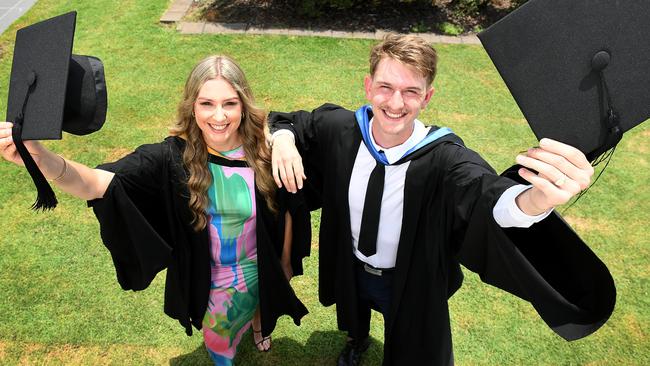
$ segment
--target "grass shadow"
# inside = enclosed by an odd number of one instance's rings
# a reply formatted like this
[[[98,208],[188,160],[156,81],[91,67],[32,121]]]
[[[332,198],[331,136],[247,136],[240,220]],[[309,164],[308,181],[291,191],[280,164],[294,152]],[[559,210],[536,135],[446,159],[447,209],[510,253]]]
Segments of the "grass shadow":
[[[169,360],[169,366],[184,366],[207,365],[211,365],[212,363],[210,359],[203,343],[201,343],[195,350],[189,353],[175,357]]]
[[[253,346],[252,333],[248,332],[241,341],[235,361],[239,365],[280,366],[325,365],[335,365],[339,353],[344,345],[346,336],[344,332],[336,331],[316,331],[311,333],[307,341],[304,345],[294,339],[286,337],[273,338],[271,351],[267,352],[260,352]],[[203,344],[202,344],[193,351],[169,360],[169,366],[211,365],[212,363]],[[383,353],[383,343],[371,337],[370,347],[363,358],[364,365],[381,365]]]

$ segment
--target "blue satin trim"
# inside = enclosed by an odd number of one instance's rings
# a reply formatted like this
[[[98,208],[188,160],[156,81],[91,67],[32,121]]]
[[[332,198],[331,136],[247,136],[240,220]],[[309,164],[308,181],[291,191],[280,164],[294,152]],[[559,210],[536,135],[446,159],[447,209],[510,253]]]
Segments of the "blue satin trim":
[[[368,150],[375,159],[385,165],[390,165],[385,156],[380,154],[375,148],[370,138],[369,120],[369,112],[373,110],[370,105],[364,105],[355,112],[355,116],[361,131],[363,140]],[[417,144],[406,152],[399,160],[436,140],[446,135],[454,133],[451,129],[446,127],[443,127],[429,134]]]

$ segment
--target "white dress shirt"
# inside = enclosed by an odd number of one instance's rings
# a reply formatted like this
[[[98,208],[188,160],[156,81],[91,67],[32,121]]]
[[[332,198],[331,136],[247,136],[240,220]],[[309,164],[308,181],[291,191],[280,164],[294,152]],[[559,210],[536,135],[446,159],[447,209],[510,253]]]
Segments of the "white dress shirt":
[[[353,242],[353,251],[358,259],[377,268],[394,268],[402,225],[405,176],[411,161],[398,165],[389,165],[385,167],[385,180],[381,206],[377,242],[377,251],[374,255],[367,257],[357,250],[363,208],[367,186],[370,175],[376,164],[375,160],[366,147],[364,143],[361,143],[355,160],[350,181],[348,198],[349,202],[351,231]],[[535,223],[540,221],[550,214],[550,211],[538,216],[529,216],[522,212],[516,204],[515,199],[520,193],[531,187],[526,185],[515,185],[504,192],[495,205],[493,213],[496,222],[502,227],[528,227]],[[369,138],[377,151],[382,150],[390,164],[397,162],[406,152],[426,137],[429,130],[421,121],[415,120],[413,134],[402,144],[391,148],[385,149],[376,144],[371,132]],[[372,119],[368,130],[372,131]]]
[[[375,160],[366,147],[364,143],[361,143],[356,156],[350,181],[348,198],[349,202],[351,231],[353,242],[353,251],[358,259],[377,268],[394,268],[402,225],[405,175],[411,161],[396,166],[392,165],[385,166],[385,180],[381,206],[379,225],[377,239],[377,252],[369,257],[364,256],[357,248],[363,208],[369,177],[376,164]],[[515,199],[520,193],[532,187],[531,185],[523,185],[519,184],[506,189],[493,208],[493,216],[496,222],[503,228],[514,227],[526,228],[546,218],[551,211],[535,216],[530,216],[522,212],[516,204]],[[376,144],[371,132],[369,138],[377,151],[382,150],[390,164],[397,162],[406,152],[422,140],[428,134],[429,128],[416,119],[414,123],[414,130],[410,137],[402,144],[391,148],[385,149]],[[278,130],[273,134],[273,138],[281,134],[294,134],[287,130]],[[372,131],[372,119],[369,124],[369,130]]]

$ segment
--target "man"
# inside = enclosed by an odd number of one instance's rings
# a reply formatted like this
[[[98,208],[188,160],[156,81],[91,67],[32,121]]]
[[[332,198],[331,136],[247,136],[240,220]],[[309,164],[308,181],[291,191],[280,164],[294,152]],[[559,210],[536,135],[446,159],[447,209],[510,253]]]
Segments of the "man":
[[[427,127],[416,119],[432,98],[437,59],[436,51],[419,37],[390,34],[371,50],[370,73],[364,80],[365,93],[370,105],[353,112],[331,104],[324,105],[312,112],[271,113],[271,126],[281,129],[272,136],[275,181],[293,191],[302,187],[303,171],[294,140],[304,160],[309,185],[308,194],[315,208],[321,205],[319,298],[325,306],[336,304],[339,329],[348,331],[348,341],[338,359],[338,365],[357,365],[368,345],[370,308],[381,312],[385,320],[384,365],[426,364],[435,365],[453,365],[453,359],[447,299],[459,288],[463,278],[459,263],[480,274],[482,280],[530,301],[541,316],[557,333],[568,339],[577,339],[595,331],[610,316],[614,302],[613,280],[605,267],[552,209],[566,202],[589,185],[593,169],[582,153],[573,147],[544,138],[538,146],[515,158],[522,167],[515,171],[528,185],[517,184],[514,180],[496,175],[490,166],[447,128]]]

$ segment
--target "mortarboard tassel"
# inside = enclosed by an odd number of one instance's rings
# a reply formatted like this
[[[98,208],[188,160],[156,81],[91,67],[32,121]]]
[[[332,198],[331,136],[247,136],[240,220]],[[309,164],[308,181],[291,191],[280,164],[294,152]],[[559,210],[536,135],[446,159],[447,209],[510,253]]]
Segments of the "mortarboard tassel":
[[[615,151],[617,145],[622,138],[623,132],[620,126],[620,122],[619,117],[613,105],[605,77],[604,72],[610,61],[610,54],[606,51],[598,51],[592,59],[592,70],[597,73],[600,82],[601,100],[607,103],[605,110],[605,118],[603,118],[603,124],[606,129],[606,133],[605,140],[601,147],[587,155],[587,159],[591,161],[591,165],[595,167],[605,161],[605,164],[592,183],[584,190],[580,192],[573,202],[563,210],[563,214],[568,210],[597,182],[608,166]]]
[[[54,192],[33,159],[31,155],[25,146],[22,140],[22,127],[24,119],[24,113],[29,97],[35,86],[36,76],[33,72],[29,75],[28,82],[29,86],[26,94],[21,112],[15,119],[12,131],[12,137],[17,150],[37,189],[37,198],[31,208],[34,210],[49,210],[55,208],[58,202]]]

